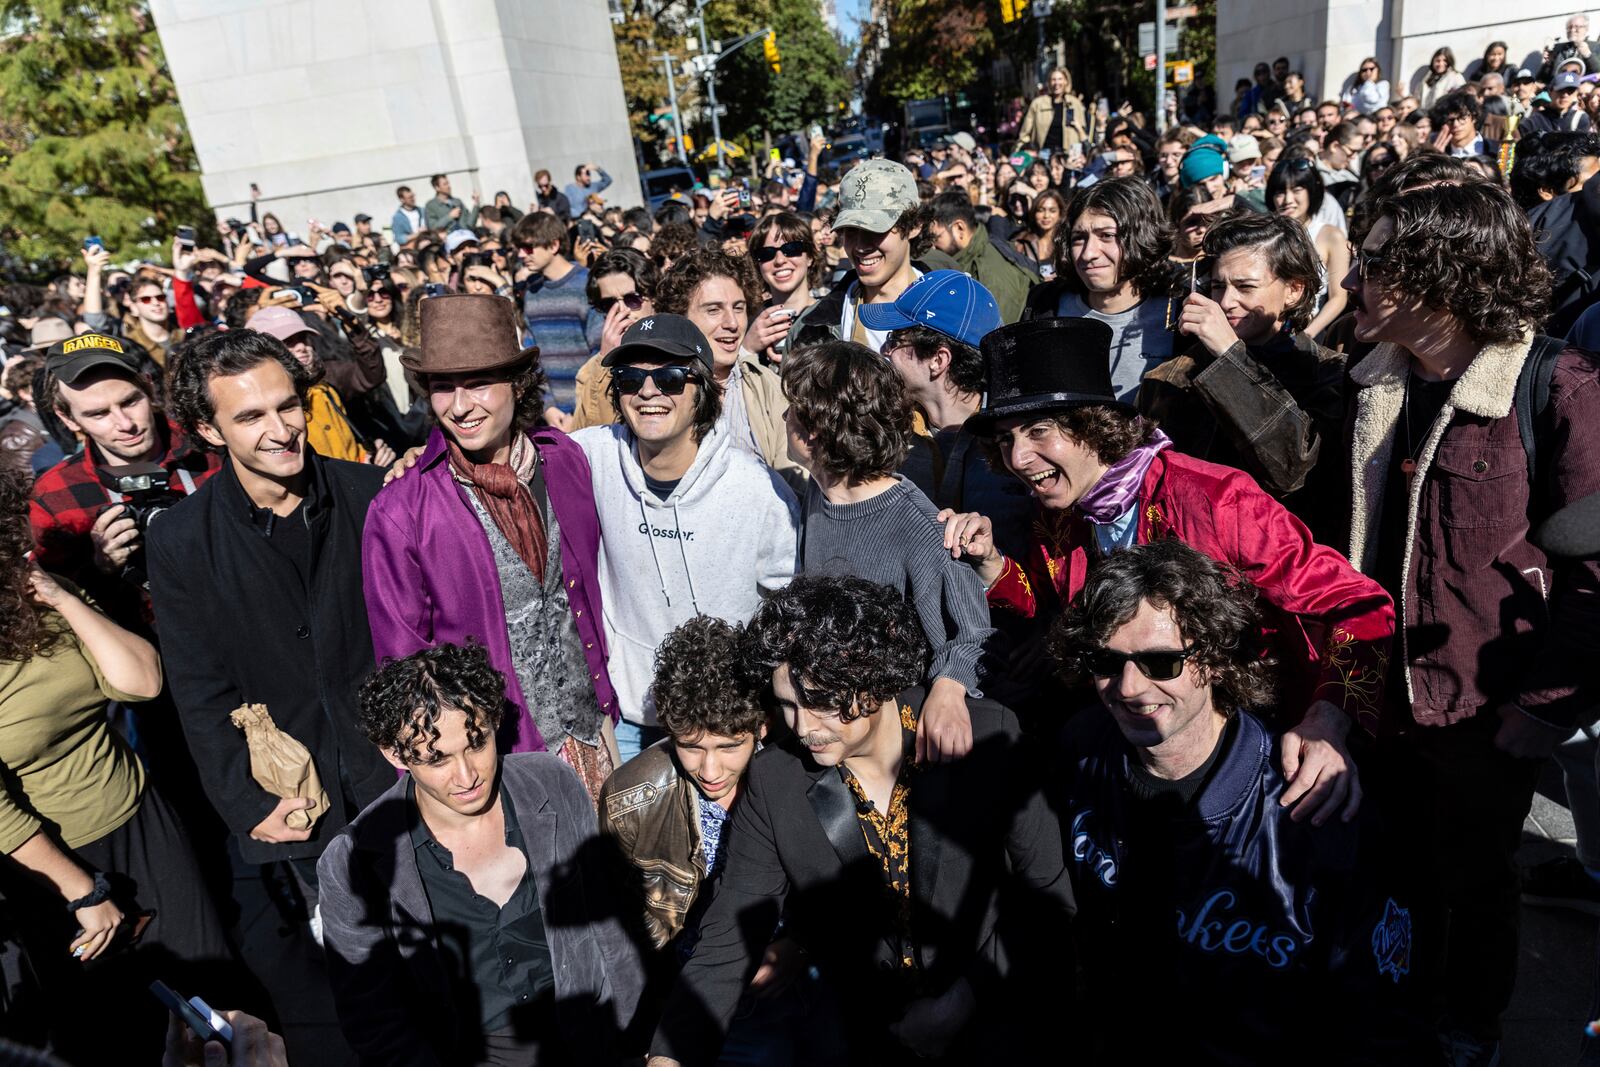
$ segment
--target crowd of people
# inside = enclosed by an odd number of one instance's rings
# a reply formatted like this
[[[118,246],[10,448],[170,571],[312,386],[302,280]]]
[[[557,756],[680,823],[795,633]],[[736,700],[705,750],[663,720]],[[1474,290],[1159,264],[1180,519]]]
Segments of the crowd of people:
[[[1580,16],[1531,74],[1494,46],[1468,82],[1442,48],[1419,92],[1397,99],[1372,59],[1338,99],[1316,100],[1286,60],[1260,66],[1230,113],[1156,132],[1143,115],[1090,110],[1056,69],[1004,144],[966,133],[831,172],[816,136],[802,165],[696,188],[651,209],[608,207],[609,174],[585,163],[565,186],[541,170],[533,204],[400,187],[392,218],[289,230],[267,211],[174,236],[170,264],[114,268],[115,251],[86,240],[81,275],[3,288],[0,422],[0,955],[6,1039],[71,1062],[428,1065],[1014,1063],[1064,1045],[1088,1062],[1495,1064],[1517,972],[1520,894],[1591,908],[1600,900],[1600,803],[1588,648],[1600,633],[1600,422],[1600,292],[1600,139],[1586,121],[1600,69]],[[1520,872],[1514,855],[1541,767],[1560,757],[1579,830],[1578,857]],[[233,1038],[175,1019],[145,989],[157,979],[218,1009]]]

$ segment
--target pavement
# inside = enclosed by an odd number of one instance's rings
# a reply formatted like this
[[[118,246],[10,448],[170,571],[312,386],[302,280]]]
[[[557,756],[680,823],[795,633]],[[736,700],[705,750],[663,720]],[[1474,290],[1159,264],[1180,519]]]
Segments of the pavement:
[[[1575,911],[1523,906],[1521,953],[1516,991],[1505,1020],[1501,1067],[1555,1067],[1579,1063],[1579,1043],[1595,997],[1597,919]],[[1549,763],[1525,825],[1519,862],[1530,865],[1562,854],[1571,855],[1575,844],[1574,828],[1558,769]]]

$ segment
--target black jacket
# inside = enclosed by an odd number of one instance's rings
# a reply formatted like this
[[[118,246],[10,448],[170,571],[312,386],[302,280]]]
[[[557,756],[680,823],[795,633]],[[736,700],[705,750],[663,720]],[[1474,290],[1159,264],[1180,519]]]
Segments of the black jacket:
[[[1128,781],[1135,756],[1109,714],[1097,706],[1076,715],[1063,732],[1064,767],[1053,777],[1061,793],[1057,808],[1071,838],[1069,860],[1082,905],[1074,926],[1085,973],[1089,1018],[1095,1021],[1078,1051],[1082,1062],[1245,1064],[1296,1062],[1311,1065],[1409,1065],[1436,1062],[1433,1034],[1414,1013],[1412,901],[1379,844],[1377,809],[1365,804],[1355,822],[1294,822],[1279,803],[1286,790],[1274,738],[1256,717],[1239,711],[1230,740],[1187,806],[1173,796],[1138,801]],[[1159,1018],[1127,991],[1149,982],[1163,989]]]
[[[1343,434],[1346,411],[1345,356],[1319,345],[1302,332],[1280,332],[1262,346],[1250,347],[1239,341],[1215,358],[1199,343],[1146,373],[1138,393],[1138,411],[1161,427],[1178,451],[1200,459],[1244,470],[1311,528],[1318,542],[1337,545],[1349,533]]]
[[[868,853],[851,793],[836,768],[818,767],[790,735],[756,755],[725,838],[730,850],[700,929],[700,939],[663,1014],[651,1052],[672,1056],[688,1066],[713,1063],[732,1016],[781,913],[787,934],[800,943],[839,995],[854,1062],[880,1064],[910,1058],[885,1033],[906,1004],[890,904],[880,863]],[[920,766],[911,773],[909,808],[912,926],[921,978],[919,996],[937,996],[964,976],[974,989],[979,1007],[952,1051],[955,1063],[1021,1062],[1033,1026],[1049,1029],[1058,1021],[1049,1011],[1021,1010],[1032,993],[1046,990],[1058,997],[1071,970],[1066,945],[1073,898],[1064,865],[1060,827],[1041,794],[1042,777],[1032,765],[1013,714],[993,701],[970,700],[974,750],[958,762]],[[1034,960],[1055,968],[1050,980],[1023,974]],[[919,713],[924,691],[914,688],[899,699]],[[999,921],[998,898],[1006,893],[1006,919]]]
[[[375,667],[362,587],[361,536],[368,506],[382,485],[382,469],[323,458],[307,449],[310,486],[301,514],[310,527],[310,582],[303,581],[294,563],[267,541],[252,521],[252,506],[229,462],[196,493],[151,525],[148,550],[151,591],[167,678],[207,796],[238,839],[241,857],[249,864],[316,856],[356,813],[394,783],[394,772],[356,726],[356,689]],[[281,845],[255,841],[248,834],[279,802],[253,781],[245,738],[228,715],[245,702],[265,704],[277,726],[308,748],[332,805],[307,841]]]
[[[1591,177],[1579,190],[1558,196],[1531,209],[1527,214],[1535,234],[1537,247],[1552,272],[1554,285],[1551,302],[1551,314],[1544,331],[1552,336],[1566,336],[1578,318],[1600,293],[1600,269],[1596,265],[1595,253],[1600,250],[1600,177]]]

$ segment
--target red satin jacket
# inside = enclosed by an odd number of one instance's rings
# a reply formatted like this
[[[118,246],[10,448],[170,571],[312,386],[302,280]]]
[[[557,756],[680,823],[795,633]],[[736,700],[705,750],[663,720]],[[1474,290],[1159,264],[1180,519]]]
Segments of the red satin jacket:
[[[1337,551],[1314,542],[1308,529],[1243,472],[1167,450],[1159,453],[1146,474],[1140,492],[1137,543],[1173,537],[1237,569],[1256,586],[1268,608],[1265,628],[1282,667],[1281,703],[1286,709],[1303,708],[1322,698],[1342,708],[1363,729],[1376,734],[1395,622],[1392,600],[1377,582],[1360,573]],[[1036,516],[1032,542],[1023,561],[1006,560],[1001,576],[988,591],[989,603],[1031,619],[1039,613],[1058,614],[1083,588],[1096,547],[1090,524],[1074,512],[1046,511]]]

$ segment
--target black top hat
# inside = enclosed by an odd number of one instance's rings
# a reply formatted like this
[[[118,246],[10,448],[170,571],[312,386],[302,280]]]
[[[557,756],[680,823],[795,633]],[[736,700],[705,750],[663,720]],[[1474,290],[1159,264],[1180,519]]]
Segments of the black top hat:
[[[986,365],[988,389],[985,407],[968,419],[964,426],[969,434],[988,436],[998,419],[1094,404],[1111,404],[1133,409],[1117,399],[1110,372],[1110,352],[1114,332],[1106,323],[1090,318],[1057,317],[1027,320],[998,328],[983,337],[981,346]]]

